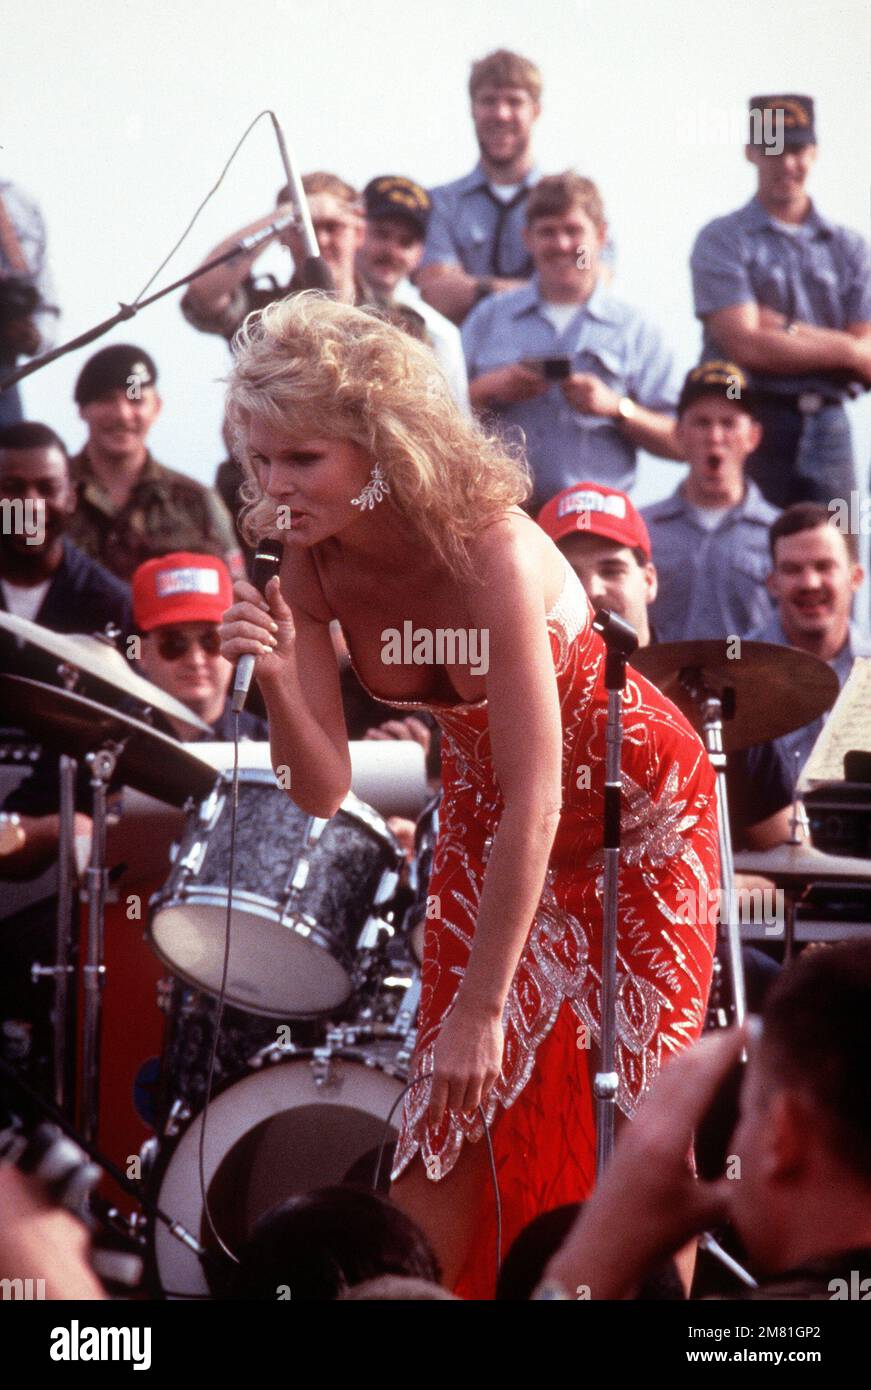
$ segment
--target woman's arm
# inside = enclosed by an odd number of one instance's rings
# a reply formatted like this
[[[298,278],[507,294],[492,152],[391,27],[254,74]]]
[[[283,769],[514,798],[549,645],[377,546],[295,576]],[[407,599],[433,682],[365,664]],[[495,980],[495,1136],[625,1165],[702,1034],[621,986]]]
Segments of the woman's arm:
[[[318,607],[305,571],[311,564],[310,558],[285,551],[280,579],[270,580],[265,601],[254,587],[241,581],[234,587],[238,602],[225,614],[221,629],[224,655],[233,662],[246,651],[256,655],[255,673],[266,704],[273,766],[280,783],[306,814],[329,818],[339,809],[351,786],[351,766],[336,659],[330,635],[328,614],[313,614],[303,603]]]
[[[504,799],[504,808],[487,864],[469,963],[451,1013],[442,1028],[437,1047],[430,1116],[437,1124],[445,1108],[472,1111],[495,1082],[501,1067],[501,1014],[538,905],[561,810],[562,729],[557,688],[548,633],[540,556],[507,522],[489,529],[474,562],[481,580],[471,597],[472,624],[488,631],[490,662],[487,684],[491,749],[495,776]]]

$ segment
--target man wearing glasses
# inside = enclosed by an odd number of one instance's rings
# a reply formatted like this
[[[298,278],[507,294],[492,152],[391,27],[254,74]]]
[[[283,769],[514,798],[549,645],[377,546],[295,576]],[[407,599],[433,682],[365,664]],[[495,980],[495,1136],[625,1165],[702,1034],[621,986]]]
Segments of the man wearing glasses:
[[[139,565],[132,578],[134,624],[139,637],[139,658],[142,675],[185,704],[212,728],[214,740],[233,741],[235,717],[230,710],[228,695],[234,667],[221,654],[218,626],[233,601],[232,581],[226,565],[219,558],[190,552],[174,552]],[[268,738],[267,723],[246,710],[239,717],[240,738],[264,741]],[[168,719],[176,736],[189,739],[190,733]]]

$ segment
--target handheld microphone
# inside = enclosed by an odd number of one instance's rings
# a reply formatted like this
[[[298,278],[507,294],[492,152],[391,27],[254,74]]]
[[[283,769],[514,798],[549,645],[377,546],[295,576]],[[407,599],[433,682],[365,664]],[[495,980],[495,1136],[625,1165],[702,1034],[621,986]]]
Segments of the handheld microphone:
[[[279,573],[283,549],[282,542],[272,539],[266,539],[258,542],[253,565],[252,582],[263,595],[270,579]],[[234,713],[240,713],[244,707],[251,682],[256,657],[249,653],[245,653],[237,660],[231,702],[231,708]]]

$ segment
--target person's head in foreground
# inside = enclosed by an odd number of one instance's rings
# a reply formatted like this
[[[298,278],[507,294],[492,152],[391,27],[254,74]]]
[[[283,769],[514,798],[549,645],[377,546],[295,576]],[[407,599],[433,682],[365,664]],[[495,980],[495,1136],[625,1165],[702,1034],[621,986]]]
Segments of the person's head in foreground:
[[[631,1298],[650,1269],[698,1233],[732,1221],[745,1247],[752,1271],[762,1282],[757,1297],[837,1297],[843,1271],[871,1269],[871,1089],[866,1082],[871,1055],[871,940],[807,951],[783,970],[767,996],[761,1021],[749,1031],[748,1060],[741,1079],[738,1124],[728,1144],[723,1175],[716,1180],[696,1179],[686,1159],[692,1138],[731,1079],[747,1035],[739,1029],[712,1032],[665,1066],[651,1093],[622,1134],[606,1173],[563,1246],[549,1263],[539,1297]],[[752,1296],[736,1284],[734,1297]]]
[[[241,1264],[233,1271],[230,1297],[249,1300],[333,1300],[355,1286],[386,1275],[399,1276],[438,1285],[440,1268],[424,1234],[412,1220],[382,1196],[362,1188],[334,1186],[291,1198],[262,1218],[239,1254]]]
[[[4,524],[0,533],[0,560],[7,577],[38,575],[63,553],[61,540],[75,509],[75,491],[71,481],[67,451],[61,439],[52,429],[42,423],[22,421],[0,428],[0,503],[4,503]]]
[[[745,489],[744,464],[762,440],[762,428],[753,415],[754,405],[749,384],[741,368],[732,362],[713,360],[702,363],[687,374],[677,405],[677,437],[689,467],[689,475],[684,484],[684,491],[689,501],[698,507],[716,509],[735,506],[742,500]]]
[[[227,413],[246,476],[240,495],[246,503],[240,524],[253,541],[269,534],[295,549],[337,544],[360,562],[376,566],[415,558],[419,565],[437,564],[457,575],[471,574],[467,543],[482,527],[528,496],[529,478],[525,467],[462,415],[428,347],[371,311],[357,309],[311,291],[277,303],[249,317],[235,341],[235,362],[229,377]]]
[[[739,1122],[730,1147],[740,1161],[740,1179],[732,1183],[731,1214],[754,1266],[763,1271],[780,1271],[828,1254],[871,1245],[871,1086],[867,1083],[871,1055],[871,941],[808,951],[784,970],[771,989],[764,1009],[761,1039],[751,1051],[741,1094]]]
[[[803,502],[791,505],[775,521],[768,532],[773,568],[767,582],[769,591],[777,606],[783,632],[791,644],[827,660],[838,653],[847,639],[853,598],[863,582],[864,570],[859,562],[857,535],[847,526],[839,525],[840,517],[821,503]]]
[[[232,580],[222,559],[199,553],[175,552],[147,561],[138,567],[131,579],[134,622],[141,639],[140,662],[143,675],[192,709],[205,723],[215,723],[223,711],[234,668],[222,654],[218,625],[233,600]]]
[[[642,648],[651,641],[647,610],[657,595],[657,575],[651,556],[651,544],[645,522],[625,493],[593,482],[580,482],[560,492],[541,508],[537,522],[556,544],[577,574],[594,608],[606,607],[635,627]]]

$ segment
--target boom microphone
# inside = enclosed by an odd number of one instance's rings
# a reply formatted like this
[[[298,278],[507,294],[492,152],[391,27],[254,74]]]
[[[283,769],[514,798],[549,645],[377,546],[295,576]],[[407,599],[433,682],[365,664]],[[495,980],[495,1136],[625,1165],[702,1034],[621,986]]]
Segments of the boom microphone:
[[[252,582],[263,595],[270,579],[279,572],[283,550],[282,542],[272,539],[266,539],[258,542],[253,565]],[[237,660],[231,703],[231,708],[234,713],[240,713],[244,707],[250,686],[256,658],[251,653],[245,653]]]

